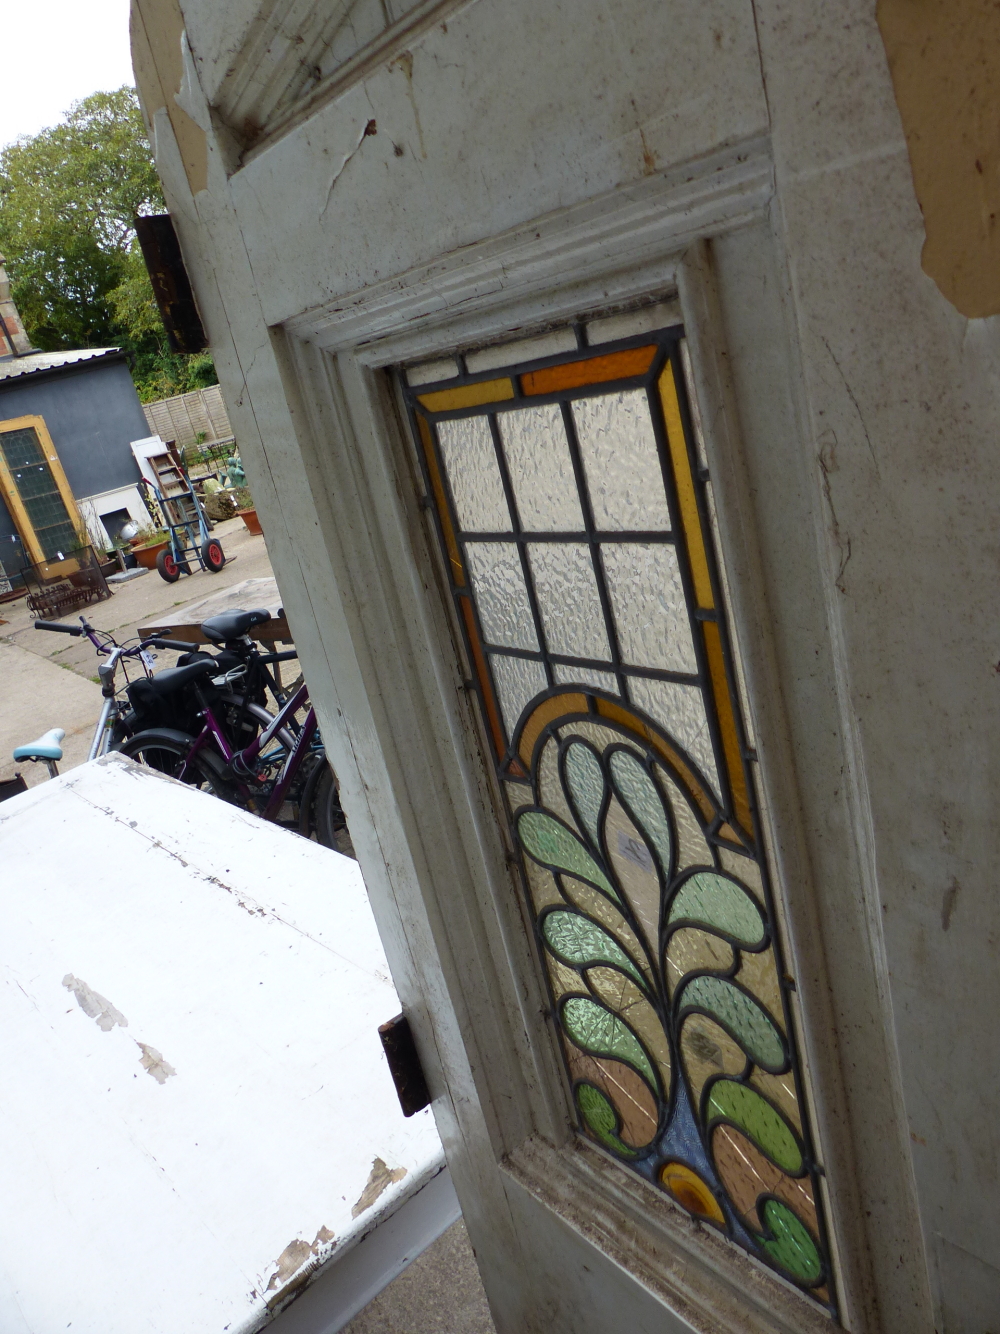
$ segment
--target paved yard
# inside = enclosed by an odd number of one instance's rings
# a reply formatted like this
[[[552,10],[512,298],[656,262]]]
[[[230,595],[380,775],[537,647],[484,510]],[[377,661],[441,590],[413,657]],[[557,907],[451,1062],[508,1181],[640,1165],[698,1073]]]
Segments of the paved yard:
[[[0,720],[0,779],[10,778],[19,768],[29,786],[46,779],[44,764],[14,765],[11,749],[56,726],[65,729],[63,772],[85,760],[103,701],[97,681],[98,658],[89,641],[34,630],[34,618],[23,599],[0,606],[0,652],[0,678],[4,691]],[[268,578],[272,573],[263,537],[251,535],[240,518],[216,525],[228,562],[218,575],[200,571],[168,585],[155,571],[117,587],[112,599],[81,610],[96,628],[112,632],[120,642],[135,635],[138,625],[172,618],[176,608],[252,578]],[[61,619],[75,623],[79,611]],[[163,660],[173,662],[173,655],[161,654]]]

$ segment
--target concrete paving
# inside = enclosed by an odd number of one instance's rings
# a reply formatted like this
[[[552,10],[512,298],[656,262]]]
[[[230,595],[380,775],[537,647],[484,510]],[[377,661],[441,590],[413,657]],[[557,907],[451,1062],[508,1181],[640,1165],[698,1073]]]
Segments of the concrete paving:
[[[86,760],[102,702],[101,690],[96,683],[10,643],[0,640],[0,679],[3,683],[4,701],[0,714],[0,780],[10,778],[20,771],[29,787],[48,778],[48,771],[44,763],[15,764],[11,756],[14,747],[29,742],[53,727],[60,727],[67,733],[63,743],[64,758],[59,768],[72,768]]]
[[[0,605],[0,669],[4,692],[0,715],[0,780],[21,772],[30,787],[49,777],[43,764],[15,765],[10,755],[14,746],[31,740],[52,727],[62,727],[66,734],[61,772],[85,761],[103,702],[97,679],[98,658],[89,641],[35,630],[24,599]],[[155,571],[118,586],[112,598],[61,618],[68,623],[76,623],[81,611],[96,628],[112,632],[120,642],[135,635],[139,625],[173,617],[178,607],[199,602],[242,581],[273,578],[263,537],[250,534],[239,518],[216,525],[215,534],[222,542],[228,562],[217,575],[200,570],[169,585]],[[173,654],[161,654],[162,666],[174,662]]]
[[[343,1334],[496,1334],[464,1222],[460,1221],[450,1228],[345,1327]]]

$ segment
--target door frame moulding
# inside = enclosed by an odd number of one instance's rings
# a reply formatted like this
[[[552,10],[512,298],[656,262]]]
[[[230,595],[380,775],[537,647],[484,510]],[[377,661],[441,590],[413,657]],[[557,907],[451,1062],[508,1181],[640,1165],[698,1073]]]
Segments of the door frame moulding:
[[[327,492],[333,525],[408,548],[405,568],[380,573],[396,583],[395,604],[408,605],[421,623],[419,656],[432,665],[437,689],[420,699],[438,737],[450,733],[456,752],[423,758],[454,769],[453,821],[477,892],[464,905],[486,939],[500,927],[506,960],[495,968],[502,996],[493,1023],[506,1031],[507,1060],[475,1063],[484,1108],[491,1109],[493,1146],[502,1172],[698,1328],[780,1334],[831,1328],[827,1315],[773,1272],[692,1220],[658,1192],[564,1130],[573,1120],[544,1012],[544,991],[520,897],[496,848],[496,815],[478,771],[479,721],[450,688],[461,653],[441,591],[438,555],[421,509],[410,442],[395,395],[381,368],[525,333],[527,329],[680,290],[698,388],[713,479],[727,492],[719,519],[727,549],[735,526],[741,531],[731,551],[732,617],[764,725],[753,719],[768,776],[766,797],[783,836],[772,854],[780,882],[797,886],[796,899],[785,904],[786,939],[800,985],[797,1020],[803,1057],[812,1074],[810,1106],[831,1180],[826,1200],[844,1321],[850,1328],[875,1329],[872,1277],[853,1185],[854,1156],[816,902],[787,737],[781,736],[784,706],[764,628],[768,622],[759,558],[754,555],[753,499],[740,482],[740,442],[735,403],[718,368],[728,357],[720,320],[713,313],[712,277],[704,238],[768,220],[774,179],[767,140],[757,140],[482,242],[404,275],[294,317],[273,330],[316,456],[332,452],[350,461],[354,484]],[[425,845],[422,890],[444,935],[443,957],[462,954],[449,922],[448,897],[455,890],[454,856]],[[526,1037],[534,1058],[521,1095],[514,1100],[502,1074],[515,1068]],[[452,996],[460,1016],[482,1012],[468,982],[456,975]],[[358,575],[349,595],[373,608]],[[417,824],[424,794],[408,783]],[[392,513],[373,499],[392,492]],[[518,1037],[511,1023],[516,1012],[524,1027]],[[411,703],[421,683],[410,680]],[[476,1024],[459,1018],[467,1035]]]
[[[660,1191],[637,1177],[634,1182],[623,1171],[609,1172],[610,1159],[582,1136],[557,1150],[536,1135],[522,1144],[501,1162],[501,1171],[578,1234],[698,1330],[744,1334],[827,1334],[840,1327],[813,1301],[771,1269],[667,1201]]]
[[[669,288],[674,280],[669,262],[653,282],[646,266],[677,255],[697,239],[741,226],[765,212],[775,189],[769,138],[755,138],[578,205],[557,211],[400,275],[331,301],[284,322],[281,328],[294,338],[307,339],[328,351],[351,350],[366,366],[377,367],[414,361],[424,356],[444,355],[455,346],[566,318],[591,308],[603,308]]]
[[[371,71],[402,52],[404,46],[469,0],[416,0],[405,13],[326,76],[314,77],[333,35],[345,16],[345,5],[334,0],[299,0],[300,17],[290,17],[288,0],[269,0],[258,12],[212,99],[213,108],[242,147],[238,162],[232,164],[232,174]],[[295,38],[285,35],[286,27],[295,27]]]

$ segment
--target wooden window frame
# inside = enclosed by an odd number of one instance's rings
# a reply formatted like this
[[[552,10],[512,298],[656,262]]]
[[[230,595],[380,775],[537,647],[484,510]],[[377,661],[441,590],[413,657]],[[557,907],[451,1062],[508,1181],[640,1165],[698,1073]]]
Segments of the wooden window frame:
[[[35,413],[12,419],[0,420],[0,433],[6,434],[20,429],[31,428],[35,430],[59,493],[66,507],[68,516],[78,530],[84,525],[74,496],[43,417]],[[37,538],[35,531],[3,455],[0,450],[0,492],[18,530],[23,543],[35,563],[41,563],[46,559]]]

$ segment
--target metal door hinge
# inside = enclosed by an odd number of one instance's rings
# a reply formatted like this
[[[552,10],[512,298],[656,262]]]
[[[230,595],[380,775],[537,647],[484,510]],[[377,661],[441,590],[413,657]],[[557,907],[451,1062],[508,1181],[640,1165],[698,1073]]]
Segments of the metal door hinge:
[[[386,1056],[390,1073],[393,1079],[401,1108],[405,1117],[410,1117],[430,1104],[431,1099],[410,1026],[406,1017],[401,1013],[395,1018],[379,1026],[378,1031]]]

